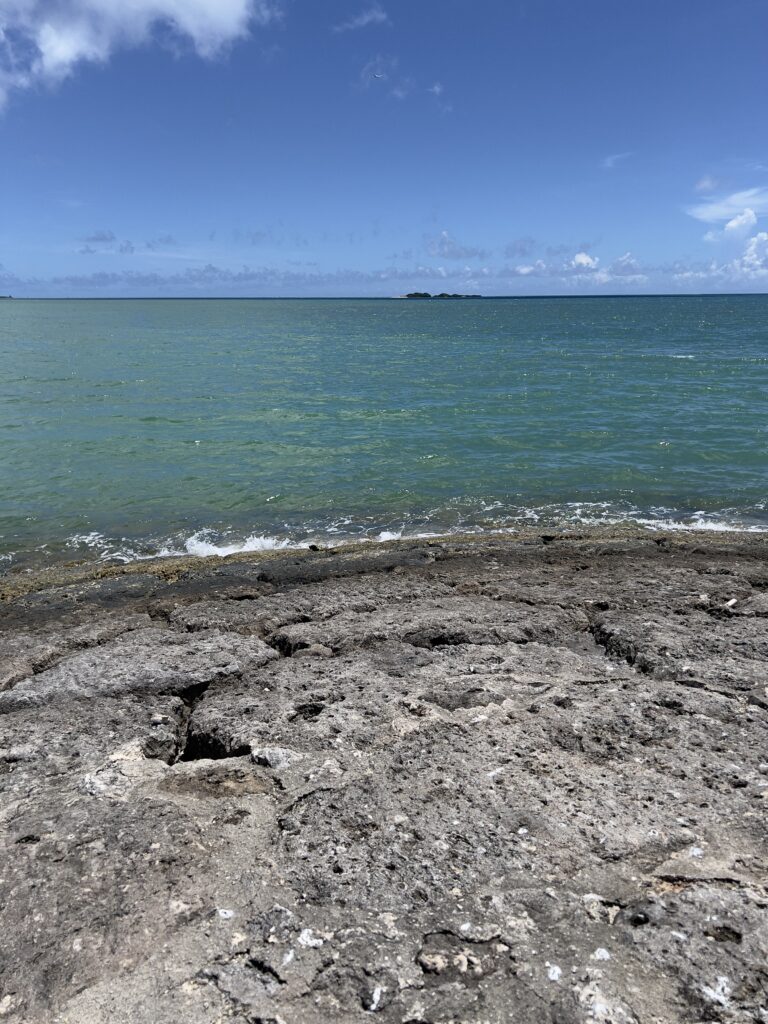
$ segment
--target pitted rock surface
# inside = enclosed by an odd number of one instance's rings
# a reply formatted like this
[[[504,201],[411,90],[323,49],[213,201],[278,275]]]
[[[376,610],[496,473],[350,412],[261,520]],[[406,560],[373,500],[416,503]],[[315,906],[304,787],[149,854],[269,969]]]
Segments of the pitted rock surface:
[[[721,539],[600,534],[572,537],[415,542],[258,558],[147,564],[6,587],[0,609],[0,926],[0,1020],[21,1024],[314,1024],[377,1021],[387,1024],[571,1024],[679,1024],[768,1022],[768,900],[766,862],[768,770],[768,540],[742,535]]]

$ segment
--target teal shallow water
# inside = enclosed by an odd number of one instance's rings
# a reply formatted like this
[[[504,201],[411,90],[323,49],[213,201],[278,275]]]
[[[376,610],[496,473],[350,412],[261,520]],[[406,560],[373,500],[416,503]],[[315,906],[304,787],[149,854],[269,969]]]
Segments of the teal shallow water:
[[[7,563],[107,556],[133,557],[167,551],[210,551],[368,536],[631,519],[689,525],[768,527],[768,296],[434,301],[304,300],[0,301],[0,554]]]

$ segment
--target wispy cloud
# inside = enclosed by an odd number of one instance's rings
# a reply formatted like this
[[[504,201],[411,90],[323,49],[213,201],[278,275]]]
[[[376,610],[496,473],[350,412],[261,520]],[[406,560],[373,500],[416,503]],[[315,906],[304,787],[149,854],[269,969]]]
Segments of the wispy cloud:
[[[288,259],[267,265],[224,265],[195,256],[181,269],[167,270],[168,264],[140,266],[144,260],[156,261],[158,257],[138,248],[134,270],[116,260],[111,271],[96,263],[100,256],[111,262],[118,249],[90,251],[87,266],[96,272],[62,274],[46,278],[21,277],[0,266],[0,294],[34,295],[142,295],[189,296],[254,295],[385,295],[416,289],[483,292],[487,294],[595,294],[655,291],[764,291],[768,283],[768,232],[762,231],[744,239],[735,239],[727,258],[702,261],[678,261],[662,265],[645,265],[629,251],[602,259],[585,248],[560,246],[545,250],[542,256],[508,265],[476,260],[486,251],[461,245],[445,233],[434,238],[430,258],[420,263],[415,252],[397,253],[378,269],[321,269],[313,259]],[[175,258],[172,253],[162,253],[163,260]]]
[[[155,251],[175,246],[177,243],[176,239],[171,234],[163,234],[145,242],[145,248],[151,251]]]
[[[68,77],[83,62],[103,63],[118,49],[149,43],[158,26],[169,27],[179,38],[189,41],[201,57],[212,58],[232,42],[247,35],[251,25],[264,25],[280,16],[280,7],[273,0],[120,0],[12,0],[0,4],[0,108],[12,90],[32,87],[40,83],[55,84]]]
[[[405,100],[412,92],[415,85],[414,80],[400,71],[399,60],[396,56],[386,55],[378,55],[366,63],[360,74],[360,82],[364,90],[373,87],[382,88],[392,97],[399,100]]]
[[[708,174],[703,176],[695,183],[694,188],[695,191],[702,194],[709,194],[715,192],[720,186],[720,180]]]
[[[436,81],[425,90],[434,97],[437,104],[438,108],[442,114],[449,114],[453,112],[453,105],[443,100],[445,89],[443,85],[440,81]]]
[[[718,197],[713,197],[693,206],[687,208],[687,213],[696,219],[708,223],[717,223],[729,221],[750,209],[756,216],[768,213],[768,187],[757,187]]]
[[[455,260],[464,260],[477,258],[482,259],[488,257],[488,252],[481,248],[463,245],[450,235],[449,231],[443,230],[437,236],[424,238],[425,249],[430,256],[442,259]]]
[[[302,294],[308,292],[323,293],[331,290],[338,294],[352,291],[372,293],[414,281],[443,281],[447,279],[465,279],[468,268],[450,271],[441,266],[414,264],[407,267],[390,267],[368,271],[345,269],[328,272],[310,269],[315,265],[310,261],[303,264],[306,269],[297,269],[294,260],[291,266],[242,267],[236,270],[210,263],[172,273],[153,271],[99,271],[94,273],[59,275],[47,279],[21,278],[0,266],[0,285],[2,289],[22,291],[28,294],[106,294],[110,295],[141,294],[173,295],[270,294]]]
[[[138,247],[133,241],[126,239],[120,239],[112,230],[96,230],[82,240],[86,244],[77,251],[82,255],[132,255],[136,253]],[[177,246],[178,242],[171,234],[165,233],[149,239],[143,243],[143,251],[161,254],[166,250]]]
[[[399,65],[398,58],[393,56],[377,55],[366,63],[360,73],[360,81],[364,88],[379,84],[387,84],[397,77]]]
[[[536,250],[537,244],[535,239],[530,236],[525,236],[514,240],[507,244],[504,249],[504,255],[508,258],[525,257],[529,256]]]
[[[82,239],[87,243],[113,243],[116,239],[115,233],[110,230],[98,230]]]
[[[406,78],[401,79],[392,86],[391,92],[391,96],[399,100],[403,100],[407,98],[413,90],[414,86],[413,80]]]
[[[624,152],[607,155],[601,162],[601,167],[606,170],[612,170],[620,163],[624,161],[633,155],[631,151]]]
[[[744,242],[738,254],[725,261],[710,260],[699,263],[676,262],[659,266],[643,266],[629,251],[605,264],[581,250],[560,259],[540,259],[511,266],[472,266],[468,264],[435,261],[423,264],[409,260],[406,266],[391,265],[372,270],[342,268],[332,271],[319,270],[313,261],[287,261],[283,265],[233,268],[205,262],[181,271],[135,270],[98,271],[94,273],[60,275],[47,278],[22,278],[0,265],[0,294],[43,295],[162,295],[171,296],[353,294],[385,295],[421,287],[431,290],[480,291],[490,294],[559,294],[566,291],[576,294],[618,293],[669,290],[682,292],[699,291],[764,291],[768,282],[768,232],[758,232]],[[590,257],[588,261],[576,259],[580,254]]]
[[[285,247],[295,249],[303,249],[308,247],[309,239],[304,233],[287,231],[279,222],[277,226],[269,226],[257,228],[237,228],[233,230],[231,235],[233,242],[239,245],[246,244],[253,247],[261,247],[275,249]],[[215,232],[209,240],[213,240]]]
[[[378,4],[374,4],[357,15],[344,22],[334,26],[333,31],[336,33],[340,33],[362,29],[374,25],[379,25],[388,24],[390,20],[383,8]]]

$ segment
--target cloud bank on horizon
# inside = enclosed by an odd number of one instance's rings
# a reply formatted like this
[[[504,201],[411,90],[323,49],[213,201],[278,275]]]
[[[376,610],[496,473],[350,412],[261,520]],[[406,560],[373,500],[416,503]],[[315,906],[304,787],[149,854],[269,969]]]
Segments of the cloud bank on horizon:
[[[303,0],[0,0],[0,195],[0,294],[388,294],[413,289],[515,294],[765,290],[768,286],[768,160],[753,132],[768,77],[750,0],[735,0],[725,27],[719,0],[700,0],[696,46],[663,48],[688,26],[686,13],[651,0],[639,12],[597,0],[589,17],[565,0],[544,0],[534,9],[487,0],[483,18],[466,18],[467,0],[330,0],[322,5]],[[619,95],[603,87],[617,65],[645,85],[641,95]],[[727,35],[746,42],[720,76],[712,56],[730,52]],[[733,84],[736,65],[752,87]],[[684,85],[693,79],[701,84],[696,98]]]

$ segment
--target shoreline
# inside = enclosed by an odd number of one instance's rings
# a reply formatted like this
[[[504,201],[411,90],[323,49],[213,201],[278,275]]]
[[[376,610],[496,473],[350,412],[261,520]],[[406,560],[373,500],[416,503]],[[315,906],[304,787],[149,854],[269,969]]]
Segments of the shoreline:
[[[522,537],[545,533],[566,535],[616,531],[643,534],[768,534],[768,520],[733,509],[681,513],[659,508],[646,512],[609,512],[601,517],[594,503],[574,502],[560,508],[561,514],[550,515],[552,509],[545,506],[491,525],[470,522],[455,526],[425,521],[415,524],[365,526],[344,530],[335,525],[289,528],[286,523],[282,530],[271,524],[244,527],[200,526],[188,532],[179,530],[163,536],[136,537],[109,535],[96,530],[0,553],[0,579],[7,575],[77,565],[122,565],[168,558],[201,558],[300,550],[337,549],[356,544],[375,544],[392,541],[490,539],[497,537]],[[570,505],[571,517],[562,511]]]
[[[260,549],[244,549],[225,553],[199,554],[184,552],[150,555],[121,560],[115,557],[99,559],[62,559],[46,565],[11,565],[0,573],[0,603],[37,589],[139,573],[171,578],[198,568],[202,571],[229,562],[257,562],[283,558],[322,556],[396,549],[401,546],[435,545],[448,546],[516,544],[549,543],[553,540],[576,543],[606,541],[675,543],[684,547],[719,546],[735,543],[768,548],[768,527],[723,528],[719,526],[672,529],[643,526],[628,521],[606,525],[568,526],[563,528],[526,526],[462,533],[419,533],[409,536],[381,539],[374,537],[361,539],[343,538],[335,544],[318,539]]]
[[[759,1018],[765,988],[768,750],[768,534],[672,533],[603,529],[420,539],[95,566],[90,564],[8,575],[0,581],[0,804],[4,867],[0,874],[0,925],[8,939],[0,974],[0,1011],[11,1024],[208,1024],[215,1020],[320,1024],[432,1022],[665,1022],[713,1020],[742,1024]]]

